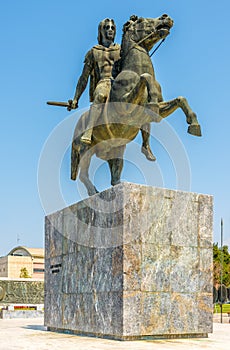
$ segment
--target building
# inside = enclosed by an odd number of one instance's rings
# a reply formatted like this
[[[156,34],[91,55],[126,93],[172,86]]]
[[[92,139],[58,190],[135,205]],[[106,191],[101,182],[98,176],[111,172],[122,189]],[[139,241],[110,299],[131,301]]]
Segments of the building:
[[[17,278],[22,277],[22,269],[27,272],[29,277],[44,280],[44,248],[30,248],[19,246],[10,251],[7,256],[0,257],[0,277]]]

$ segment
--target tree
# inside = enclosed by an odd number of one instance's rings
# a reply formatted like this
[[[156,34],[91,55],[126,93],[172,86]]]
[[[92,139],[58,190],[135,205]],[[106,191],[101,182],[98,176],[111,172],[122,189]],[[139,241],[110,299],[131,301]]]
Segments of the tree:
[[[222,250],[218,247],[218,243],[214,243],[213,246],[213,279],[214,285],[218,285],[222,282],[220,281],[221,271],[221,265],[223,262],[222,273],[222,281],[225,286],[228,287],[230,286],[230,254],[228,251],[228,246],[224,245]]]
[[[22,267],[24,268],[21,268],[20,273],[20,278],[31,278],[31,276],[30,276],[28,271],[26,267]]]

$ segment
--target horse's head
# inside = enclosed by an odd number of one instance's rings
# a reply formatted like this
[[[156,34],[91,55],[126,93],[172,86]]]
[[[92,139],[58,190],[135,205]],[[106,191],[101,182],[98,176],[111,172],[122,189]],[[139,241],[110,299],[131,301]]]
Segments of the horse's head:
[[[161,17],[155,18],[144,18],[135,16],[131,16],[129,21],[123,26],[123,46],[128,41],[132,41],[150,51],[153,46],[161,39],[165,38],[170,32],[170,30],[173,25],[173,21],[167,14],[163,14]]]

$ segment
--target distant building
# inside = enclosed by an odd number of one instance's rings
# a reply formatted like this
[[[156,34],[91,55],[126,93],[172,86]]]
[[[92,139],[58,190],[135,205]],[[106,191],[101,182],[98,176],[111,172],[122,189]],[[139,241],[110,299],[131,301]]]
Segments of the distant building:
[[[19,246],[10,251],[7,256],[0,257],[0,277],[16,278],[20,278],[21,273],[22,269],[27,272],[30,277],[43,280],[44,278],[44,248],[30,248]]]

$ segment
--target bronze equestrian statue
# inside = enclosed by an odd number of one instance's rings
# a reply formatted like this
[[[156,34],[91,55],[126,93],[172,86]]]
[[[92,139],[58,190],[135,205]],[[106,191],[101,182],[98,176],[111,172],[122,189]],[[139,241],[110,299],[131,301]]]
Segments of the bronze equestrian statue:
[[[164,101],[162,95],[160,85],[156,80],[152,63],[149,53],[156,43],[168,36],[173,25],[173,20],[165,14],[158,18],[144,18],[135,16],[131,16],[129,21],[123,27],[123,34],[120,55],[120,59],[114,63],[113,77],[111,77],[111,85],[110,92],[107,99],[102,104],[98,104],[100,112],[95,114],[95,119],[91,109],[82,115],[77,124],[74,133],[72,145],[71,166],[71,179],[76,180],[79,170],[79,178],[84,183],[89,195],[97,194],[97,190],[89,178],[88,170],[92,156],[94,155],[107,161],[109,165],[111,174],[111,184],[115,185],[119,183],[123,166],[123,156],[126,145],[136,137],[140,129],[145,129],[146,134],[148,134],[150,122],[159,122],[174,112],[177,108],[181,108],[186,116],[186,120],[189,125],[188,130],[189,133],[196,136],[201,136],[201,130],[196,115],[192,110],[184,97],[178,97],[169,101]],[[83,139],[87,129],[90,129],[90,143],[85,143]],[[70,99],[67,105],[68,109],[77,108],[76,98],[73,103]]]

